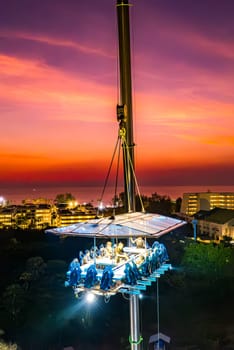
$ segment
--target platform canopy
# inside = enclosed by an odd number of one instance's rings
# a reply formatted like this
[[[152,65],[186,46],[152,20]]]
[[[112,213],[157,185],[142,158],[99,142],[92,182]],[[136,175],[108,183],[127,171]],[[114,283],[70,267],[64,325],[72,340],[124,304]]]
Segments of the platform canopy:
[[[117,215],[114,217],[104,217],[63,227],[53,228],[46,230],[47,233],[52,233],[57,235],[61,235],[87,237],[98,237],[102,238],[115,237],[124,238],[141,236],[142,237],[156,238],[185,224],[186,222],[181,220],[156,214],[135,212]]]

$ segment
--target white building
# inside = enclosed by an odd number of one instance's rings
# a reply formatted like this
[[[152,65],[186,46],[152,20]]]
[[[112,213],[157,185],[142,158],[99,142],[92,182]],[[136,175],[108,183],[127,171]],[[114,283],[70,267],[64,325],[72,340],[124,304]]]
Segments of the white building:
[[[220,240],[225,237],[229,237],[230,239],[234,239],[234,210],[225,209],[219,208],[215,208],[210,211],[201,211],[196,214],[195,217],[197,220],[197,224],[198,234],[204,235],[208,235],[211,239]]]

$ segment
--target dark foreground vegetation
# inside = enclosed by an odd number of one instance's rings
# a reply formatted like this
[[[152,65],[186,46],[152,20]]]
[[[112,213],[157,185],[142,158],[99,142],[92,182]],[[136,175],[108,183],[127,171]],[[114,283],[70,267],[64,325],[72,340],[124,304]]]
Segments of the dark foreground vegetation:
[[[129,333],[129,302],[119,295],[111,298],[109,303],[105,303],[101,297],[95,305],[89,306],[82,300],[77,300],[74,296],[72,290],[64,287],[65,276],[68,264],[77,254],[79,250],[92,246],[92,242],[87,239],[71,238],[60,238],[46,235],[43,231],[14,231],[0,231],[0,269],[1,273],[0,286],[1,301],[0,310],[0,335],[2,342],[0,349],[45,350],[62,349],[67,346],[72,346],[76,349],[94,350],[121,349],[130,349],[128,341]],[[170,349],[206,350],[213,349],[229,350],[234,349],[234,251],[232,247],[224,243],[219,245],[195,243],[183,236],[188,234],[189,227],[185,227],[178,232],[166,235],[163,240],[168,250],[171,262],[176,268],[160,278],[159,284],[160,296],[159,300],[160,310],[160,331],[171,337]],[[148,342],[149,336],[157,332],[157,315],[156,284],[152,285],[141,301],[141,320],[143,336],[143,348],[148,350]],[[3,347],[3,342],[18,344],[14,347]]]

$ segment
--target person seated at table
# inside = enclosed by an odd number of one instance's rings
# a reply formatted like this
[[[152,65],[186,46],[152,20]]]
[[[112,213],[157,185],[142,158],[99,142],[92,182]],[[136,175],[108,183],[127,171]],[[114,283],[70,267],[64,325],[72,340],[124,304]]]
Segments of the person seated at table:
[[[114,258],[113,257],[113,253],[114,253],[112,245],[112,242],[111,241],[107,241],[105,248],[105,254],[104,256],[110,259]]]
[[[128,255],[123,251],[124,246],[125,245],[121,242],[120,241],[115,249],[115,255],[116,263],[120,263],[118,262],[126,260],[128,259]]]
[[[83,264],[85,264],[89,263],[91,259],[90,255],[90,251],[88,250],[89,249],[85,250],[85,253],[83,257]]]
[[[136,237],[135,239],[131,238],[131,242],[137,247],[135,248],[145,248],[145,242],[143,238],[141,237]]]

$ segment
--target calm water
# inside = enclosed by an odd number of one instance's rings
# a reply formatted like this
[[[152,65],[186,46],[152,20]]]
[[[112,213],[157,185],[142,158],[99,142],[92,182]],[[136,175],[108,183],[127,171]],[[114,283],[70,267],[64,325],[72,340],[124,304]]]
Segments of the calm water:
[[[7,200],[13,203],[19,204],[24,199],[33,199],[40,198],[55,199],[56,195],[62,193],[72,193],[76,198],[79,203],[88,202],[92,201],[95,206],[101,197],[103,187],[71,187],[67,186],[65,187],[42,187],[34,188],[30,187],[20,188],[8,188],[0,187],[0,196],[2,196]],[[178,198],[183,196],[183,193],[190,192],[205,192],[209,190],[212,192],[218,191],[219,192],[234,192],[234,186],[188,186],[158,186],[141,186],[140,191],[141,195],[145,195],[150,196],[151,194],[156,192],[161,195],[167,195],[174,199]],[[105,191],[103,198],[106,204],[111,203],[111,200],[114,196],[114,187],[108,187]],[[118,193],[124,190],[119,188]]]

